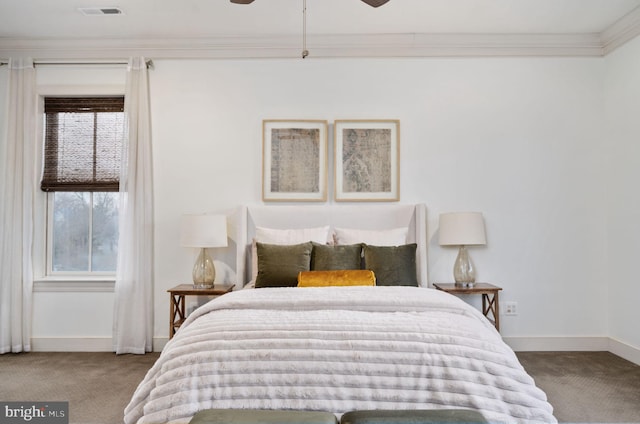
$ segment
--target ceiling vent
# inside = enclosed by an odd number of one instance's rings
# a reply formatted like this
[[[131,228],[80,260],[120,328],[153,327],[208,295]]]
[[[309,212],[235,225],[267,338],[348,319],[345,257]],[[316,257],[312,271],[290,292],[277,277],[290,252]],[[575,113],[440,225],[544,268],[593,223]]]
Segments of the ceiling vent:
[[[123,14],[122,10],[117,7],[107,7],[99,8],[79,8],[78,10],[83,14],[87,16],[113,15],[118,15]]]

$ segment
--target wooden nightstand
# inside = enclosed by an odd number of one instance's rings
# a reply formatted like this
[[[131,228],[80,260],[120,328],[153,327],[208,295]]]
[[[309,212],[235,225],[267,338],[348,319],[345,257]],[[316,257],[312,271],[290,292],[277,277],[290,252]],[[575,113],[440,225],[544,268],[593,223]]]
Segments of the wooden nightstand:
[[[177,330],[183,323],[186,318],[185,305],[185,296],[220,296],[232,291],[234,286],[232,285],[229,286],[215,285],[211,288],[194,288],[192,284],[182,284],[168,290],[170,297],[170,317],[169,338],[171,339]]]
[[[434,287],[439,290],[454,294],[482,294],[482,311],[484,315],[489,321],[491,321],[499,332],[499,292],[503,288],[487,283],[477,283],[472,287],[458,286],[454,283],[433,283]]]

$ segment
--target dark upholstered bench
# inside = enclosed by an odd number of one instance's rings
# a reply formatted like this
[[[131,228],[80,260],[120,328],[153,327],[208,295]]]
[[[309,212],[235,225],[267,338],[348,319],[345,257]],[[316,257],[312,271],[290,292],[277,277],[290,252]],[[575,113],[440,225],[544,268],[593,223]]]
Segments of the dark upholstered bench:
[[[328,412],[314,411],[284,410],[233,409],[209,409],[198,412],[191,420],[189,424],[338,424],[338,420],[334,414]]]
[[[353,411],[343,414],[340,423],[343,424],[483,424],[488,422],[481,413],[473,410],[463,409],[435,409],[433,410],[371,410]]]

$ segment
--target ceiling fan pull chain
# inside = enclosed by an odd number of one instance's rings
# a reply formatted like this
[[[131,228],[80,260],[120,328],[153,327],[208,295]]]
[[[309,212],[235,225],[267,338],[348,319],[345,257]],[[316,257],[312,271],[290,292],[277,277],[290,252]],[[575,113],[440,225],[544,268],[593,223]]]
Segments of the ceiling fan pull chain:
[[[306,47],[306,0],[303,0],[303,42],[302,59],[306,58],[309,54],[309,53]]]

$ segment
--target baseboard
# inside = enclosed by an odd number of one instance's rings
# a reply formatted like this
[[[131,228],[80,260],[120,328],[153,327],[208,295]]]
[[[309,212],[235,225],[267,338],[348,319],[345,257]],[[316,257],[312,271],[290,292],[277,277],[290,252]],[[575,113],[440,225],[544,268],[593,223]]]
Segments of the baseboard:
[[[153,339],[153,351],[156,352],[161,352],[164,348],[164,346],[168,343],[169,339],[168,337],[158,337]]]
[[[31,338],[31,350],[35,352],[114,352],[112,337],[71,337],[65,338],[61,337],[59,338]],[[166,337],[161,337],[153,339],[153,352],[161,352],[168,340]]]
[[[514,351],[576,351],[607,351],[612,353],[636,364],[640,365],[640,349],[608,337],[505,337],[504,340]]]
[[[111,337],[89,337],[85,338],[81,337],[61,337],[57,338],[31,338],[31,347],[34,352],[113,352],[113,343]]]
[[[608,337],[505,337],[504,341],[516,352],[521,351],[609,351],[625,359],[640,365],[640,349]],[[112,337],[74,338],[31,338],[31,345],[32,351],[49,352],[113,352]],[[165,337],[157,337],[153,339],[153,352],[161,352],[169,339]]]
[[[619,341],[614,339],[610,338],[608,351],[618,356],[634,363],[640,365],[640,349]]]
[[[609,349],[609,337],[504,337],[504,341],[515,351],[606,351]]]

